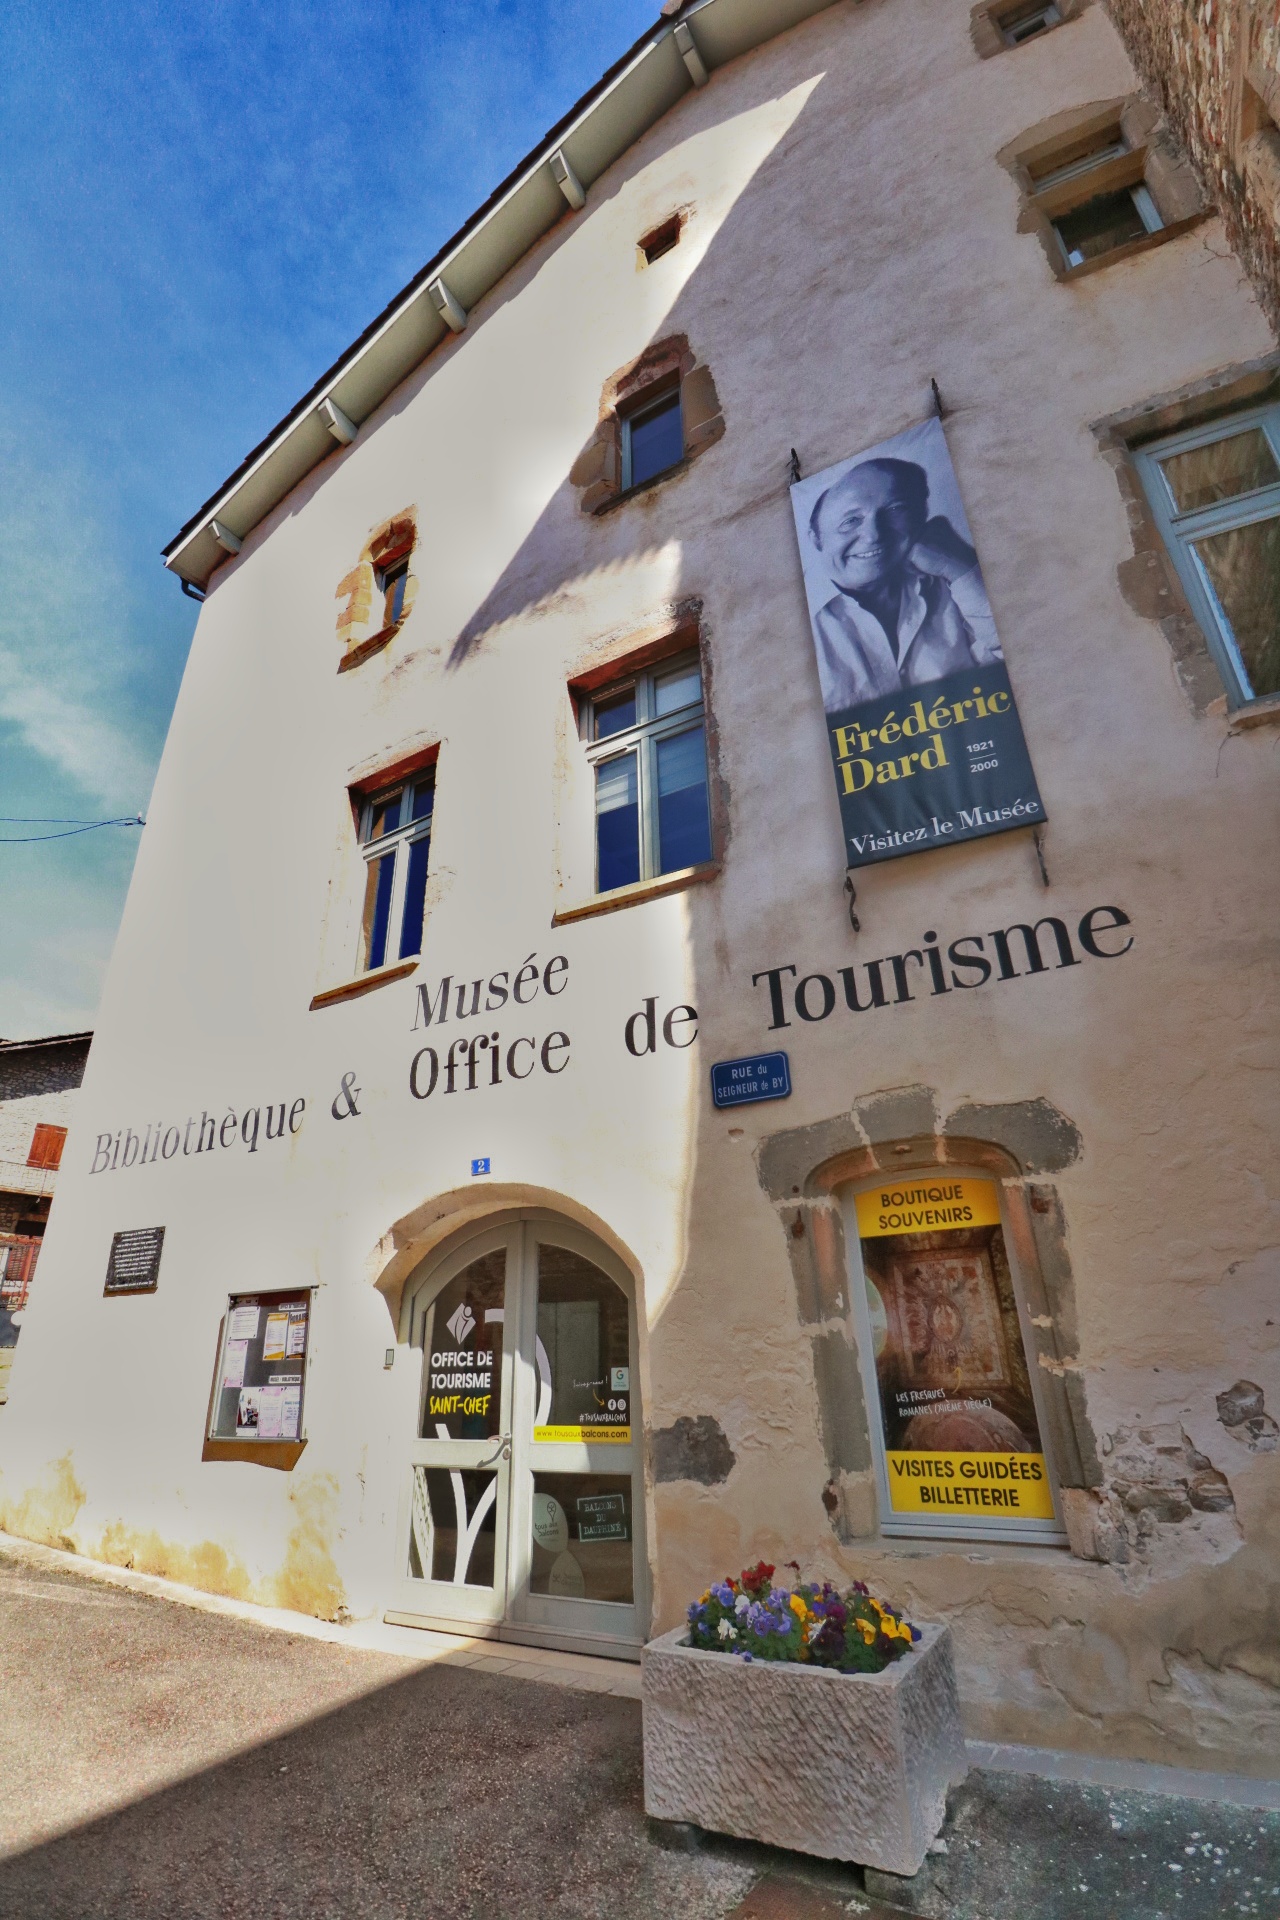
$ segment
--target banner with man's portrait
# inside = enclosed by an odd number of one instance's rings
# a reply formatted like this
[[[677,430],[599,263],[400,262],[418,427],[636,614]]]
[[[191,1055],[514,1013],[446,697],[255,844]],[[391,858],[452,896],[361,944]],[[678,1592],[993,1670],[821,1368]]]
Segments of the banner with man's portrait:
[[[861,866],[942,845],[1041,823],[1045,818],[941,423],[935,417],[791,486],[791,493],[849,866]]]

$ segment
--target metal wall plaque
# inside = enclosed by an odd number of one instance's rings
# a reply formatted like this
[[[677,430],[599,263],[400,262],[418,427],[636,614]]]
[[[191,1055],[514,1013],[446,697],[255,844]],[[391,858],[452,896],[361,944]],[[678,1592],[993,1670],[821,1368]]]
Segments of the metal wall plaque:
[[[103,1296],[156,1291],[165,1229],[159,1227],[119,1231],[113,1236]]]
[[[714,1103],[717,1109],[788,1097],[792,1091],[788,1055],[780,1051],[714,1064],[711,1069],[711,1081]]]

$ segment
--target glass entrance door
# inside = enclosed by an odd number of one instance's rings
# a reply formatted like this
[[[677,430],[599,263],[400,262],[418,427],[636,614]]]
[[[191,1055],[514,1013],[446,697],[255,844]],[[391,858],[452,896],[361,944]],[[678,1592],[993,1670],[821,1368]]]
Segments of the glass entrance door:
[[[625,1656],[640,1646],[647,1622],[639,1412],[636,1397],[634,1293],[626,1270],[591,1237],[563,1222],[539,1214],[492,1230],[412,1279],[406,1291],[406,1332],[422,1363],[418,1432],[411,1454],[401,1591],[392,1617]]]

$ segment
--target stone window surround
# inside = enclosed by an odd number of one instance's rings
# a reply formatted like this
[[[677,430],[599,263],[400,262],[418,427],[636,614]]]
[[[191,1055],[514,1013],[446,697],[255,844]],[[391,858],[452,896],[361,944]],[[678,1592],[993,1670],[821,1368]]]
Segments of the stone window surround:
[[[996,157],[1014,179],[1020,194],[1018,232],[1035,233],[1057,280],[1070,282],[1152,249],[1182,234],[1206,217],[1208,210],[1192,168],[1176,146],[1157,107],[1140,94],[1069,108],[1030,128],[1000,150]],[[1161,229],[1074,266],[1068,265],[1052,222],[1100,194],[1142,184],[1149,190],[1164,223]],[[1048,186],[1038,185],[1036,176],[1050,170],[1057,155],[1066,163],[1077,145],[1096,136],[1100,142],[1109,134],[1125,140],[1127,151],[1071,178]]]
[[[412,556],[418,544],[417,509],[412,505],[374,527],[355,567],[335,587],[335,597],[346,600],[335,625],[344,649],[336,670],[341,673],[356,667],[385,648],[405,624],[416,596],[417,578],[409,568],[400,618],[355,642],[353,633],[367,621],[378,591],[376,573]]]
[[[1278,351],[1230,368],[1091,424],[1102,455],[1114,471],[1126,510],[1133,552],[1117,569],[1118,586],[1127,605],[1142,617],[1157,622],[1169,648],[1180,683],[1194,711],[1202,715],[1227,716],[1231,733],[1280,723],[1280,695],[1266,696],[1228,712],[1226,692],[1207,640],[1189,604],[1130,455],[1132,450],[1185,428],[1208,424],[1244,408],[1280,401],[1280,355]]]
[[[983,60],[1000,54],[1018,51],[1019,47],[1011,47],[1003,38],[1003,27],[1008,17],[1022,10],[1028,0],[979,0],[970,13],[970,33],[977,56]],[[1092,0],[1054,0],[1061,17],[1060,21],[1046,31],[1051,32],[1079,16]],[[1032,37],[1037,44],[1047,35],[1043,33]]]
[[[576,740],[583,699],[634,673],[653,668],[670,658],[696,651],[701,665],[703,685],[703,714],[713,859],[695,866],[663,874],[555,910],[551,924],[556,926],[620,910],[715,880],[721,872],[729,834],[727,795],[719,764],[719,738],[712,707],[711,662],[705,642],[700,603],[692,603],[656,636],[638,644],[634,641],[623,650],[574,671],[568,681]]]
[[[602,390],[597,426],[591,440],[570,469],[570,482],[578,491],[581,511],[597,517],[688,470],[692,462],[724,435],[725,423],[710,368],[698,362],[684,333],[654,341],[638,358],[609,377]],[[684,457],[669,468],[634,487],[622,491],[622,419],[676,387],[680,390],[684,439]]]
[[[931,1089],[911,1086],[872,1095],[856,1103],[851,1113],[763,1138],[757,1152],[758,1178],[777,1210],[795,1286],[799,1319],[810,1335],[821,1432],[829,1477],[823,1496],[835,1534],[844,1543],[879,1535],[879,1523],[856,1498],[857,1483],[869,1484],[874,1461],[851,1307],[844,1229],[838,1189],[879,1174],[902,1175],[950,1166],[990,1174],[1001,1186],[1008,1232],[1035,1344],[1027,1356],[1041,1388],[1046,1446],[1062,1496],[1073,1553],[1079,1544],[1071,1522],[1075,1502],[1088,1501],[1104,1479],[1086,1406],[1079,1364],[1075,1293],[1059,1191],[1044,1175],[1062,1171],[1078,1159],[1083,1145],[1074,1123],[1043,1099],[990,1107],[960,1107],[942,1122]],[[964,1550],[962,1541],[879,1538],[885,1551]],[[1031,1541],[999,1550],[1020,1555],[1062,1551]]]

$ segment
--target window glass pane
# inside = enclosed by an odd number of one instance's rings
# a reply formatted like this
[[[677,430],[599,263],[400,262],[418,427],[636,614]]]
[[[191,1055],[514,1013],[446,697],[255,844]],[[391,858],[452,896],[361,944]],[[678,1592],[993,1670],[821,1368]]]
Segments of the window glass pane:
[[[596,769],[597,851],[597,887],[602,892],[638,881],[640,877],[638,783],[636,754],[632,753],[605,762]]]
[[[398,828],[400,824],[402,793],[398,792],[391,796],[382,798],[373,803],[366,840],[371,841],[384,837]]]
[[[683,457],[683,430],[679,395],[677,391],[655,409],[632,419],[629,424],[630,450],[630,485],[635,486],[674,465]]]
[[[408,1577],[492,1589],[495,1564],[496,1473],[487,1471],[416,1466],[413,1470],[412,1509]]]
[[[672,872],[710,859],[711,853],[704,730],[701,726],[657,743],[657,769],[660,872]]]
[[[1029,169],[1035,188],[1039,190],[1077,176],[1129,151],[1118,129],[1113,127],[1057,152],[1046,160],[1031,165]]]
[[[1100,196],[1056,220],[1054,224],[1059,234],[1070,265],[1078,265],[1143,237],[1148,231],[1131,191],[1126,190]]]
[[[1256,427],[1162,459],[1160,465],[1180,514],[1197,510],[1280,481],[1280,468],[1261,428]]]
[[[637,715],[636,690],[634,686],[621,692],[607,696],[595,702],[593,709],[593,737],[598,740],[632,727],[636,722]]]
[[[420,954],[422,947],[426,885],[427,881],[430,843],[429,835],[414,841],[409,848],[405,895],[399,951],[401,959]]]
[[[414,789],[411,818],[416,821],[430,816],[433,812],[434,798],[434,779],[419,783]]]
[[[309,1315],[308,1295],[237,1295],[230,1300],[210,1432],[212,1437],[251,1442],[270,1440],[296,1441],[299,1437]]]
[[[366,970],[382,966],[385,962],[395,861],[394,852],[368,862],[364,907],[362,920]]]
[[[1280,691],[1280,515],[1196,541],[1195,547],[1234,636],[1248,679],[1247,692],[1255,698]]]
[[[381,574],[384,594],[384,622],[390,626],[400,619],[403,610],[406,586],[408,577],[408,564],[407,559]]]
[[[1059,23],[1061,16],[1056,4],[1042,5],[1037,4],[1002,17],[1002,33],[1007,45],[1017,45]]]
[[[655,713],[659,717],[678,711],[687,706],[700,702],[702,693],[700,669],[696,663],[659,677],[655,683]]]
[[[549,1245],[539,1245],[536,1359],[539,1385],[534,1424],[534,1440],[601,1439],[630,1440],[630,1366],[628,1305],[622,1290],[600,1270],[575,1252]]]
[[[633,1603],[632,1492],[630,1475],[534,1473],[531,1591],[537,1594],[628,1604]]]
[[[505,1250],[498,1249],[472,1262],[442,1289],[427,1311],[423,1340],[426,1381],[419,1437],[445,1439],[486,1439],[502,1432],[501,1377],[505,1299]]]
[[[956,1521],[1052,1520],[1054,1511],[1032,1384],[999,1215],[998,1191],[990,1181],[957,1176],[944,1182],[911,1180],[857,1196],[856,1208],[877,1387],[874,1409],[885,1451],[890,1504],[893,1512]],[[982,1224],[939,1228],[931,1223],[957,1215]]]

